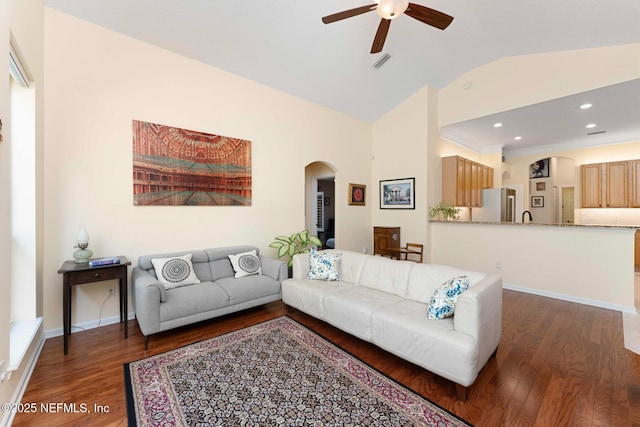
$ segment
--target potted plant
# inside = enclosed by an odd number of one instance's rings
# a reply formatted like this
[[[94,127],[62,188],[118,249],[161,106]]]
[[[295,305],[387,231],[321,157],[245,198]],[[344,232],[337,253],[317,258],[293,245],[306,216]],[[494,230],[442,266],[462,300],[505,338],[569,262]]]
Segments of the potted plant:
[[[438,217],[438,219],[443,220],[447,220],[451,219],[455,220],[459,219],[460,210],[450,205],[444,204],[442,201],[433,207],[429,207],[429,214],[430,218]]]
[[[297,254],[309,252],[312,246],[321,246],[322,244],[319,238],[314,235],[310,235],[309,230],[305,230],[300,232],[292,234],[291,236],[277,236],[274,241],[268,246],[278,250],[277,254],[278,258],[288,255],[289,257],[288,266],[292,268],[292,260],[294,255]]]

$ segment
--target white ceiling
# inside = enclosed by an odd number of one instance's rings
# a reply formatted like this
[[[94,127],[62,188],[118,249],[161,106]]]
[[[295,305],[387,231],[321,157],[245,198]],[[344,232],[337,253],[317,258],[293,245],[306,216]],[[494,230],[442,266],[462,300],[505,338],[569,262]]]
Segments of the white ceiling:
[[[393,21],[382,53],[373,55],[369,53],[380,18],[374,11],[327,25],[320,22],[323,16],[368,4],[372,0],[242,0],[222,1],[208,0],[44,0],[46,5],[132,37],[214,66],[363,120],[372,122],[380,118],[425,85],[440,89],[471,69],[506,56],[634,43],[640,42],[640,0],[472,0],[416,0],[420,4],[454,16],[454,22],[444,31],[437,30],[407,16],[401,16]],[[546,128],[560,134],[562,130],[556,116],[546,117],[544,126],[537,126],[525,115],[511,118],[535,127],[541,140],[551,141],[539,131]],[[379,71],[371,66],[386,52],[391,58]],[[486,144],[480,140],[465,143],[459,135],[459,142],[469,146]],[[638,114],[637,103],[632,103]]]

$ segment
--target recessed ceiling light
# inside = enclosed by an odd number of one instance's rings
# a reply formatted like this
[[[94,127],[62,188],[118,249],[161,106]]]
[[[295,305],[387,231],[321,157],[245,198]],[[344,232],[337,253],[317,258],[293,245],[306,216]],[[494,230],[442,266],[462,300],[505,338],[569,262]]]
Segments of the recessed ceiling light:
[[[502,126],[503,124],[499,122],[497,123],[496,123],[492,126],[495,128],[503,127]]]
[[[518,141],[523,139],[522,138],[521,136],[517,136],[513,138],[515,139],[514,140]]]
[[[596,124],[592,123],[591,123],[587,125],[586,124],[586,128],[590,129],[596,127]]]
[[[592,107],[592,104],[588,103],[587,103],[580,105],[580,109],[587,109]]]

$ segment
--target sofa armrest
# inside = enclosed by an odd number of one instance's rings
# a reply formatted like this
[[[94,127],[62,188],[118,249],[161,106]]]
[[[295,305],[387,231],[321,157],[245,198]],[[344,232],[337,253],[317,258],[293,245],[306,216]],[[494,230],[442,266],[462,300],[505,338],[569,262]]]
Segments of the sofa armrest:
[[[295,254],[293,258],[292,269],[292,277],[296,279],[303,279],[307,278],[309,272],[310,264],[310,253]]]
[[[281,283],[283,280],[287,279],[288,273],[286,264],[282,261],[266,257],[259,255],[261,265],[263,274],[268,276],[276,280]]]
[[[479,351],[478,358],[479,366],[483,366],[496,349],[501,339],[502,313],[502,280],[500,276],[492,274],[487,276],[459,296],[456,305],[454,317],[454,330],[472,336],[477,342]]]
[[[145,336],[152,334],[160,330],[160,304],[167,299],[165,287],[149,272],[139,267],[134,267],[132,271],[133,295],[134,310],[136,314],[136,318],[142,332]]]

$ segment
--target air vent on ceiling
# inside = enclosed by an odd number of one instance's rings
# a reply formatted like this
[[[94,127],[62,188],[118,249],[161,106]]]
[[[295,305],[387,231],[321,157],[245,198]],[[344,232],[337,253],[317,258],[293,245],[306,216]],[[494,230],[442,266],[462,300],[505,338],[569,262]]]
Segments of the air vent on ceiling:
[[[373,65],[373,68],[379,69],[380,68],[390,59],[390,55],[388,53],[384,53],[381,58],[376,61]]]
[[[599,131],[588,133],[587,134],[588,136],[592,135],[603,134],[607,132],[606,130],[602,130],[604,131]]]

